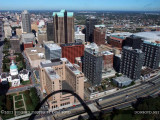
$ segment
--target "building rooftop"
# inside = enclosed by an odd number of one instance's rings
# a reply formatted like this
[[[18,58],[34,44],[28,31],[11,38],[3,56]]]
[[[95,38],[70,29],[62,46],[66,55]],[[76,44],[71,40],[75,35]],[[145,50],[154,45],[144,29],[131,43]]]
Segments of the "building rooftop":
[[[160,48],[160,44],[154,42],[145,41],[143,42],[150,45],[159,46]]]
[[[106,25],[95,25],[95,27],[102,28],[106,27],[104,26]]]
[[[10,40],[19,40],[19,37],[17,36],[14,36],[10,37]]]
[[[33,33],[24,33],[26,34],[22,34],[22,42],[25,43],[30,43],[35,41],[35,37]]]
[[[102,53],[105,55],[113,55],[113,53],[109,51],[103,51]]]
[[[51,50],[60,50],[61,48],[59,45],[51,43],[45,43],[45,46],[49,48]]]
[[[75,74],[77,74],[75,75],[82,73],[70,63],[69,63],[65,65],[74,73]]]
[[[42,61],[40,64],[42,68],[47,67],[56,66],[57,65],[61,65],[62,63],[63,62],[59,59],[60,60],[57,59],[56,61],[52,61],[48,60]]]
[[[142,53],[142,50],[138,49],[133,49],[133,48],[128,46],[124,46],[123,49],[128,49],[126,50],[132,51],[138,53]]]
[[[115,36],[113,35],[123,37],[125,38],[130,36],[134,34],[133,33],[127,32],[117,32],[119,33],[115,33],[105,34],[108,36]]]
[[[26,48],[25,50],[25,54],[32,60],[46,59],[45,58],[44,52],[45,52],[44,48],[39,47],[36,47],[32,48]]]
[[[133,35],[141,38],[145,40],[153,42],[156,41],[160,41],[160,31],[153,31],[149,32],[141,32],[133,34]]]
[[[19,79],[19,76],[17,75],[13,75],[15,76],[11,76],[12,80],[17,79]]]
[[[65,44],[61,44],[61,47],[68,46],[73,46],[80,45],[84,45],[81,43],[69,43]]]
[[[24,69],[20,71],[20,74],[28,74],[29,71],[25,69]]]
[[[59,17],[64,17],[64,13],[67,11],[63,9],[59,12],[53,12],[53,16],[57,15]],[[67,12],[67,17],[73,17],[74,13],[72,12]]]
[[[132,80],[126,76],[119,76],[121,77],[112,78],[115,80],[119,83],[122,83],[130,81],[132,82]]]
[[[45,67],[45,71],[46,71],[51,80],[59,79],[61,77],[57,74],[56,73],[53,69],[54,68],[49,67]]]

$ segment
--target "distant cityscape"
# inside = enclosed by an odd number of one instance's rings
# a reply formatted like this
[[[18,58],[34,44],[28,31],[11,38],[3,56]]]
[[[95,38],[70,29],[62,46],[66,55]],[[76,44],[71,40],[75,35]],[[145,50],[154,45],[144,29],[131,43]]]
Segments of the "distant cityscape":
[[[13,11],[1,10],[0,13],[0,112],[0,118],[4,120],[28,120],[32,113],[40,102],[53,92],[59,90],[68,90],[77,94],[92,111],[97,120],[125,120],[124,112],[131,111],[131,113],[125,114],[129,116],[127,120],[141,120],[146,118],[145,113],[137,117],[136,113],[132,116],[132,112],[139,111],[159,111],[160,103],[159,104],[160,96],[160,12],[128,11],[74,11],[62,9],[54,11],[49,10],[43,11],[33,10]],[[36,115],[35,119],[40,120],[89,120],[89,117],[77,98],[69,93],[62,92],[52,96],[42,106],[39,111],[49,111],[49,113],[55,112],[55,114],[44,114]],[[158,114],[149,116],[146,120],[155,120],[160,118]]]

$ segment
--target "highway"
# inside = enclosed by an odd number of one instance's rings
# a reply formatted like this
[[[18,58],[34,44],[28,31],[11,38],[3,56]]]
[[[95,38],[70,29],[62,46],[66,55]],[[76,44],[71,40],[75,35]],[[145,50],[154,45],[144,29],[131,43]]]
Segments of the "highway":
[[[156,92],[158,94],[159,89],[160,91],[160,76],[158,75],[151,79],[150,82],[145,82],[133,87],[130,87],[124,90],[122,90],[113,94],[107,96],[102,98],[104,100],[100,102],[99,103],[100,106],[97,105],[96,102],[92,102],[100,111],[109,112],[113,110],[113,108],[119,108],[119,109],[131,106],[131,104],[137,101],[137,98],[150,96],[155,95]],[[67,119],[65,120],[70,119],[73,117],[73,119],[76,119],[75,116],[78,115],[82,114],[87,115],[83,109],[82,107],[76,108],[74,110],[73,106],[72,109],[65,109],[67,110],[71,110],[71,113],[73,114],[67,115],[62,115],[57,117],[56,116],[57,120],[65,119],[65,118]],[[76,110],[79,109],[80,109],[80,111]],[[89,104],[88,102],[87,104]],[[156,84],[153,84],[154,83]]]

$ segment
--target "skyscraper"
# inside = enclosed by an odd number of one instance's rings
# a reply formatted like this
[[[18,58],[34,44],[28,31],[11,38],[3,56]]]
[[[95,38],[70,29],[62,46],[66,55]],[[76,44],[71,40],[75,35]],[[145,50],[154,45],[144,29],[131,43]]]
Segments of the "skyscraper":
[[[73,43],[74,41],[74,17],[73,12],[67,12],[66,10],[62,10],[59,12],[54,12],[53,15],[53,31],[55,43],[63,44],[66,43]]]
[[[93,86],[98,85],[101,83],[102,77],[102,66],[103,58],[101,52],[98,52],[98,49],[96,45],[92,43],[91,48],[89,45],[87,49],[86,47],[84,54],[83,67],[83,71],[85,76]]]
[[[48,22],[47,25],[47,40],[50,41],[54,41],[54,37],[53,26],[53,22]]]
[[[132,47],[124,46],[122,50],[122,53],[120,67],[120,72],[130,78],[134,80],[136,80],[140,78],[141,73],[141,69],[143,65],[144,53],[139,49],[132,49]]]
[[[86,19],[86,42],[93,42],[93,37],[94,27],[97,23],[97,19],[93,16],[89,17]]]
[[[143,51],[145,55],[144,62],[144,66],[151,67],[149,68],[157,69],[159,67],[160,59],[160,44],[148,42],[146,41],[145,40],[142,44],[142,51]]]
[[[27,10],[24,10],[22,13],[22,27],[23,33],[30,33],[31,31],[31,26],[30,15]]]

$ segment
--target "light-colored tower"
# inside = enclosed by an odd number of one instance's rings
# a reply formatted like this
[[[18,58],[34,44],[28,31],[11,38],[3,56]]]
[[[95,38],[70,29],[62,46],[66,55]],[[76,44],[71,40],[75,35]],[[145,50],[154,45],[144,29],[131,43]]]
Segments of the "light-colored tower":
[[[22,32],[25,33],[31,33],[31,26],[30,15],[27,10],[24,10],[22,13]]]

